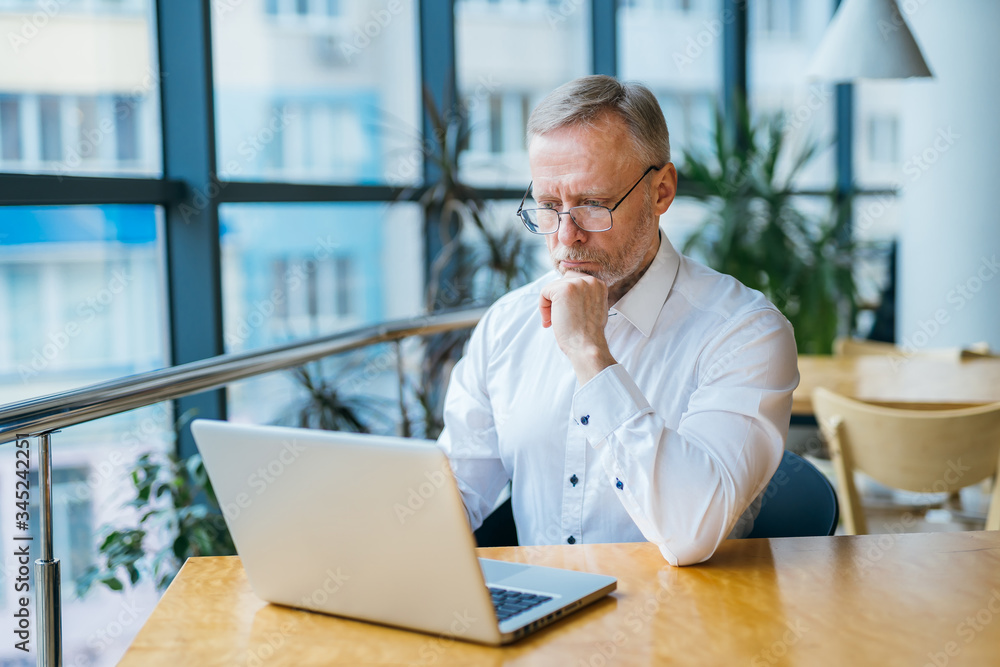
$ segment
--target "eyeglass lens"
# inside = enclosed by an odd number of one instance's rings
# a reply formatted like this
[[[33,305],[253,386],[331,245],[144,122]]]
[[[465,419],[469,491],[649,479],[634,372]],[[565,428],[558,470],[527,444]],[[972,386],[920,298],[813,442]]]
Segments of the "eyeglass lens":
[[[586,231],[605,231],[611,227],[612,221],[611,212],[603,206],[580,206],[571,208],[569,212],[577,226]],[[558,228],[560,215],[555,209],[527,209],[522,211],[522,216],[531,230],[537,233],[552,233]]]

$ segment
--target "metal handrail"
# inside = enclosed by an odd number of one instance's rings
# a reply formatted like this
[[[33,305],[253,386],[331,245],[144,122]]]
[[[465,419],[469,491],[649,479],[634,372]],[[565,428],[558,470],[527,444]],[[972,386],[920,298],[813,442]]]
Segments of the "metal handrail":
[[[185,364],[129,376],[68,391],[0,406],[0,444],[13,440],[17,434],[34,434],[56,430],[88,421],[219,387],[238,380],[298,366],[324,357],[374,344],[475,326],[485,311],[483,307],[400,320],[244,353],[222,355]]]

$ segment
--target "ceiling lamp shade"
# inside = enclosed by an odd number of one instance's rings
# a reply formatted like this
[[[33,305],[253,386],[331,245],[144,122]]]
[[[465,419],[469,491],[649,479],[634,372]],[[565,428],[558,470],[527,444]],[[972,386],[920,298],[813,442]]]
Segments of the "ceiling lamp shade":
[[[898,79],[914,77],[933,77],[907,24],[894,0],[843,0],[820,43],[807,74],[810,78],[831,82],[846,82],[858,79]]]

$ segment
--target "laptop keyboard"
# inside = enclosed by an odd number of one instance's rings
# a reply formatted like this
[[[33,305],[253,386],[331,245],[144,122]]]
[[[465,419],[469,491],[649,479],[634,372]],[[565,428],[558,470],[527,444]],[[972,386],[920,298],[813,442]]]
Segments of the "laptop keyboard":
[[[498,621],[502,622],[552,599],[551,597],[518,591],[493,587],[489,588]]]

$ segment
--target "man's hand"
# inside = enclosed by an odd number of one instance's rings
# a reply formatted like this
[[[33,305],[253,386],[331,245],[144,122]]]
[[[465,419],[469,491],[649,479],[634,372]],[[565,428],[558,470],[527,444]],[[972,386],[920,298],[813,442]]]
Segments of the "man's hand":
[[[574,367],[580,387],[606,368],[617,363],[610,352],[604,332],[608,316],[608,290],[606,284],[593,276],[568,270],[561,278],[550,283],[541,289],[539,308],[544,328],[552,327],[558,345]]]

